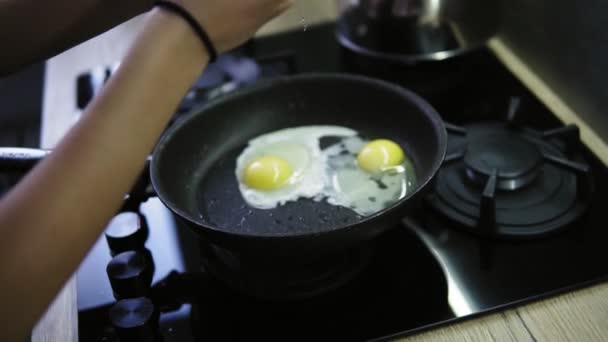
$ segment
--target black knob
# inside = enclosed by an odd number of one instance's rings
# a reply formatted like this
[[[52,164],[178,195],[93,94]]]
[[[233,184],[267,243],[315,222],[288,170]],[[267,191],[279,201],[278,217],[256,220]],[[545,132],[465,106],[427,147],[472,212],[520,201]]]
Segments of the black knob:
[[[108,245],[113,255],[132,250],[142,250],[148,235],[148,230],[143,217],[137,213],[131,212],[124,212],[114,217],[106,227],[105,234]]]
[[[77,94],[77,107],[80,109],[84,109],[88,104],[94,96],[95,92],[92,76],[90,73],[80,75],[77,79],[77,88],[76,86]]]
[[[120,341],[127,342],[157,342],[162,341],[162,336],[159,331],[159,315],[152,302],[148,298],[138,297],[140,298],[127,299],[119,301],[109,310],[109,317],[112,324]]]
[[[149,293],[152,280],[152,274],[151,267],[144,253],[136,251],[128,251],[117,255],[110,261],[107,267],[107,272],[114,295],[118,299],[129,298],[133,298],[147,295]]]
[[[76,89],[77,93],[77,107],[84,110],[89,103],[100,91],[104,85],[109,79],[112,73],[113,69],[105,66],[98,66],[85,73],[79,75],[77,79]]]

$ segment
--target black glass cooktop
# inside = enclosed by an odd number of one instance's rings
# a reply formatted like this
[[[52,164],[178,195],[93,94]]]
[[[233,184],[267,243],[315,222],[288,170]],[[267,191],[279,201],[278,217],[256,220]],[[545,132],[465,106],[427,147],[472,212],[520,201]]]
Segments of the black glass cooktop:
[[[123,214],[108,227],[107,235],[119,238],[130,235],[127,245],[113,241],[113,254],[103,235],[78,270],[78,294],[80,341],[113,341],[126,331],[138,331],[132,340],[196,341],[283,340],[375,340],[410,334],[435,326],[595,283],[608,278],[608,252],[604,247],[608,239],[603,219],[608,203],[601,199],[608,191],[608,171],[593,154],[578,142],[577,127],[563,125],[512,76],[489,51],[484,50],[443,63],[402,67],[361,59],[340,48],[330,24],[255,40],[220,63],[230,71],[216,65],[204,76],[179,109],[185,113],[192,104],[252,83],[261,78],[300,72],[353,72],[383,78],[419,92],[431,102],[449,125],[449,152],[433,191],[415,216],[408,217],[371,245],[372,257],[364,271],[342,288],[313,299],[273,302],[254,299],[235,293],[204,273],[196,235],[179,225],[154,195],[142,203],[134,199],[123,209],[137,214]],[[112,255],[145,241],[145,247],[134,254],[120,254],[108,268]],[[118,302],[115,296],[145,297]],[[538,187],[542,191],[530,197],[524,193]],[[114,281],[118,294],[113,292],[109,277]],[[124,285],[135,277],[137,286]],[[524,209],[524,216],[512,212]],[[496,135],[498,140],[486,141]]]

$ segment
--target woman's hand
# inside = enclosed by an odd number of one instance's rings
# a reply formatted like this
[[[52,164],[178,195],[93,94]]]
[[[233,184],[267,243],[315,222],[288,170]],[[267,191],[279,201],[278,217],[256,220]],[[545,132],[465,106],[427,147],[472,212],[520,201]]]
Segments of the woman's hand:
[[[213,1],[209,0],[173,0],[180,4],[190,11],[199,21],[199,22],[207,32],[219,53],[225,52],[243,43],[252,36],[263,25],[286,10],[293,4],[293,0],[217,0]]]

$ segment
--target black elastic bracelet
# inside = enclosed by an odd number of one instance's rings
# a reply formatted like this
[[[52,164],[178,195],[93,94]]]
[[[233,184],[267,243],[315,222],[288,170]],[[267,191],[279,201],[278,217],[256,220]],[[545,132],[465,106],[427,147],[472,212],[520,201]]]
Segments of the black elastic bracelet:
[[[188,23],[199,37],[208,51],[210,59],[210,63],[213,63],[217,58],[217,51],[211,40],[208,35],[200,24],[186,9],[175,3],[170,1],[157,1],[154,5],[161,7],[181,16],[185,20],[188,22]]]

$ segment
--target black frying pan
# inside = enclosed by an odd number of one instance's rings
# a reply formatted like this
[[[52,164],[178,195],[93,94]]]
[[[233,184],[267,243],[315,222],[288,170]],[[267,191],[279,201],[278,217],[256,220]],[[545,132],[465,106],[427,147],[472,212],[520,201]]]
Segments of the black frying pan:
[[[215,100],[193,111],[168,129],[157,145],[150,166],[151,181],[159,197],[165,205],[205,240],[216,246],[245,255],[275,261],[318,259],[325,255],[335,254],[369,240],[393,226],[417,206],[423,192],[438,170],[445,156],[447,138],[444,126],[438,114],[420,97],[400,87],[377,80],[355,76],[326,74],[311,74],[265,81]],[[271,210],[260,210],[248,207],[239,192],[235,175],[235,160],[249,140],[259,135],[279,129],[305,125],[338,125],[353,128],[369,138],[387,138],[398,142],[412,160],[417,174],[417,189],[390,207],[364,219],[348,209],[310,200],[302,200]],[[0,150],[0,168],[11,166],[23,166],[43,157],[44,153],[33,155],[24,150],[10,153]],[[255,270],[252,277],[258,277]]]
[[[396,223],[412,209],[420,196],[441,165],[446,151],[446,132],[439,115],[423,99],[404,89],[378,80],[346,75],[312,74],[263,82],[205,105],[171,127],[160,140],[151,163],[151,178],[155,189],[166,206],[198,232],[224,246],[283,255],[331,252],[374,237]],[[288,127],[324,124],[350,127],[371,138],[381,137],[394,140],[402,146],[415,165],[418,181],[417,190],[387,209],[364,219],[348,209],[308,200],[300,200],[272,210],[259,210],[248,207],[240,195],[235,175],[235,160],[249,140],[261,134]]]

